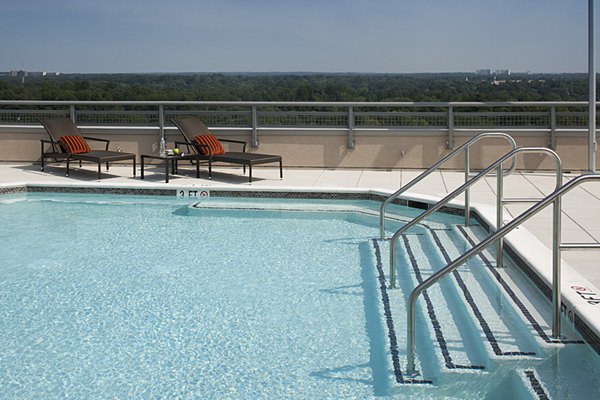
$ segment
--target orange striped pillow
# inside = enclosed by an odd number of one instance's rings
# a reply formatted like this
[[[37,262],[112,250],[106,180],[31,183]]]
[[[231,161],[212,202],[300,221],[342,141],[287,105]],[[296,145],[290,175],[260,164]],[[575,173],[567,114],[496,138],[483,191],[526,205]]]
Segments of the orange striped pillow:
[[[58,141],[63,145],[66,151],[71,154],[86,153],[91,151],[91,149],[83,137],[76,135],[70,136],[61,136]]]
[[[193,138],[198,144],[205,145],[209,146],[210,150],[210,154],[215,155],[219,155],[224,154],[224,150],[219,140],[214,135],[210,134],[206,134],[202,135],[198,135]],[[205,147],[199,147],[199,150],[202,155],[209,155],[209,150]]]

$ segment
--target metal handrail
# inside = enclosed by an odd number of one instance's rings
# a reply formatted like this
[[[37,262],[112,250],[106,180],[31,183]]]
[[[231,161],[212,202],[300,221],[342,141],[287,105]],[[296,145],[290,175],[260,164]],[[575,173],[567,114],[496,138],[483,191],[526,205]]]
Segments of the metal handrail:
[[[431,214],[438,210],[450,201],[468,189],[496,168],[501,165],[506,161],[512,158],[513,165],[515,161],[514,157],[521,153],[545,153],[554,157],[560,165],[560,160],[557,154],[553,151],[547,148],[539,147],[523,147],[512,150],[501,157],[470,180],[459,187],[425,211],[402,227],[393,235],[390,241],[390,288],[396,288],[396,274],[397,242],[400,236]]]
[[[504,180],[502,175],[500,174],[502,170],[502,163],[498,167],[497,175],[498,177],[497,181],[496,200],[496,230],[499,230],[503,225],[504,204],[509,203],[534,203],[540,201],[542,198],[504,198]],[[550,150],[544,152],[553,157],[555,164],[556,175],[555,190],[562,186],[563,177],[561,160],[555,152]],[[504,243],[503,238],[500,238],[497,243],[497,253],[496,264],[498,267],[502,267],[504,262]]]
[[[525,211],[506,225],[460,256],[445,267],[425,280],[412,291],[408,299],[407,318],[407,374],[416,375],[414,354],[415,322],[415,307],[418,296],[428,288],[453,271],[470,258],[478,254],[494,241],[505,236],[551,203],[555,204],[553,223],[553,329],[552,336],[556,338],[560,336],[560,284],[561,276],[560,272],[561,266],[560,250],[562,246],[560,239],[561,234],[560,213],[560,200],[563,195],[584,182],[593,180],[600,181],[600,175],[596,174],[580,176],[568,182]]]
[[[471,145],[480,140],[489,137],[498,137],[506,139],[511,145],[513,150],[516,148],[516,143],[512,136],[505,133],[497,132],[488,132],[477,135],[441,159],[417,177],[392,194],[384,201],[380,207],[380,236],[381,240],[385,240],[385,213],[388,204],[395,199],[421,181],[439,168],[443,164],[461,151],[465,149],[465,182],[467,182],[470,174],[470,154],[469,149]],[[470,207],[469,196],[465,195],[465,223],[468,224],[469,213]],[[516,165],[513,159],[513,163],[507,172],[511,174]]]

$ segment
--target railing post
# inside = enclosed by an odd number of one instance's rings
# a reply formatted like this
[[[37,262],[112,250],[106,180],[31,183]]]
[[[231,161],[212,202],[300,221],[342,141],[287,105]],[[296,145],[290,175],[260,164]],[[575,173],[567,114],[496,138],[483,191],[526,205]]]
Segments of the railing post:
[[[70,105],[69,109],[70,115],[70,119],[76,124],[77,122],[76,118],[75,107],[74,105]]]
[[[164,130],[164,107],[163,105],[159,105],[158,113],[159,121],[159,139],[165,139]]]
[[[556,110],[555,106],[551,106],[550,111],[550,134],[549,147],[553,150],[557,149],[556,148]]]
[[[553,203],[553,289],[552,293],[553,311],[552,336],[556,339],[560,338],[561,334],[561,247],[561,196],[557,196]]]
[[[448,106],[448,133],[447,148],[452,149],[454,148],[454,123],[453,110],[453,106],[449,105],[451,106]]]
[[[496,200],[497,212],[496,228],[496,232],[502,228],[503,224],[503,216],[504,212],[503,205],[504,189],[503,174],[502,163],[500,163],[497,168],[497,196]],[[504,267],[503,266],[504,244],[504,240],[501,236],[497,242],[496,266],[500,268]]]
[[[416,294],[414,289],[410,294],[407,309],[407,376],[417,376],[415,361],[415,312],[413,302],[416,302],[416,298],[419,296]]]
[[[588,120],[588,164],[590,173],[595,174],[596,172],[596,148],[597,144],[596,133],[596,79],[595,43],[595,23],[594,0],[588,0],[588,97],[588,111],[589,115]]]
[[[348,111],[348,144],[347,142],[348,149],[354,149],[355,147],[354,132],[355,126],[355,122],[353,108],[352,106],[349,106]]]
[[[561,251],[562,239],[562,195],[558,195],[553,202],[553,300],[553,320],[552,337],[559,338],[561,334],[561,278],[562,272],[561,261],[562,255]],[[557,163],[557,179],[556,184],[557,190],[562,187],[563,181],[563,172],[561,163]]]
[[[258,123],[257,108],[254,104],[251,109],[251,119],[252,127],[251,146],[255,148],[259,148],[258,131]]]
[[[464,192],[465,220],[465,226],[470,226],[470,191],[468,187]],[[470,168],[470,148],[468,145],[465,149],[465,171],[464,173],[465,183],[469,182]]]

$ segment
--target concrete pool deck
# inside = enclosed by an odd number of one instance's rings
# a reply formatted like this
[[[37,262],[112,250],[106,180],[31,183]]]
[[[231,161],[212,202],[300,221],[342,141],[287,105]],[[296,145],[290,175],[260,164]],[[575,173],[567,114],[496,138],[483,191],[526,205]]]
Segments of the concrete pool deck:
[[[182,167],[179,175],[171,176],[168,185],[164,180],[164,167],[156,165],[146,166],[144,180],[140,179],[139,166],[135,179],[131,174],[131,166],[113,165],[108,173],[103,169],[102,180],[98,180],[95,167],[88,164],[81,169],[73,167],[70,177],[66,177],[64,164],[49,165],[43,173],[39,166],[28,163],[0,163],[0,187],[24,184],[58,186],[90,186],[140,188],[192,188],[266,191],[281,190],[308,191],[372,191],[378,193],[392,193],[419,175],[423,170],[325,169],[301,168],[284,168],[284,180],[279,179],[279,168],[254,168],[254,181],[250,184],[240,168],[213,168],[213,180],[208,180],[205,168],[201,170],[201,179],[195,179],[193,166]],[[563,197],[562,242],[600,243],[600,185],[591,183],[577,188]],[[552,172],[521,172],[506,177],[504,187],[505,197],[542,197],[554,190],[556,179]],[[428,199],[443,197],[464,182],[464,172],[443,170],[435,172],[411,189],[409,195]],[[597,294],[600,287],[600,269],[597,264],[600,259],[600,251],[564,251],[562,259],[594,287],[589,289]],[[471,191],[471,201],[474,206],[490,210],[495,208],[496,177],[490,176],[474,185]],[[524,227],[550,249],[552,226],[552,211],[550,207],[525,222]],[[506,206],[505,219],[509,220],[532,205],[528,203],[513,203]],[[563,183],[580,175],[578,174],[564,174]],[[462,197],[456,199],[460,205]]]

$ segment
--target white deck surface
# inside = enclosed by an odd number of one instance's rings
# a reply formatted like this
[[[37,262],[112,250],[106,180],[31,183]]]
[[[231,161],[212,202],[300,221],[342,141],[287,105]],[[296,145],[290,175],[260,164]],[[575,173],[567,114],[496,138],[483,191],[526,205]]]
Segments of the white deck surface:
[[[41,173],[39,165],[23,164],[0,164],[0,186],[15,184],[76,185],[96,185],[122,187],[185,187],[228,188],[260,190],[371,190],[390,194],[422,172],[418,170],[321,169],[302,168],[284,169],[284,179],[280,181],[278,168],[254,168],[254,181],[250,184],[239,168],[213,168],[213,180],[208,180],[206,168],[201,169],[201,179],[195,179],[193,167],[187,166],[180,170],[181,175],[172,176],[168,185],[164,181],[164,167],[156,165],[146,166],[145,179],[141,180],[138,166],[137,177],[133,178],[131,166],[112,166],[108,174],[103,168],[103,179],[98,181],[95,166],[86,163],[82,169],[74,168],[70,177],[65,177],[64,164],[47,166],[45,171]],[[563,197],[563,242],[589,242],[598,243],[600,239],[600,184],[591,184],[581,186]],[[552,172],[544,173],[517,172],[505,179],[505,197],[541,197],[554,189],[555,177]],[[463,172],[439,170],[411,189],[410,194],[443,197],[464,182]],[[563,259],[576,271],[584,277],[596,288],[600,288],[600,251],[563,252]],[[550,248],[552,227],[551,207],[529,220],[523,226]],[[471,204],[495,207],[496,178],[491,176],[475,185],[471,191]],[[532,204],[508,204],[505,219],[511,219]],[[564,176],[564,182],[577,176],[573,174]]]

